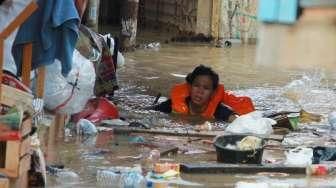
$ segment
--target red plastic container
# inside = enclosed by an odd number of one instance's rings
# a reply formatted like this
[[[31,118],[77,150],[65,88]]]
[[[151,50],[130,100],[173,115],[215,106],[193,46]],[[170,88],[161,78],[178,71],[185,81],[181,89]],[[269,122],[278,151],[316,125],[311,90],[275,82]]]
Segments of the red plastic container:
[[[117,107],[111,102],[102,96],[101,98],[98,98],[90,99],[87,103],[83,111],[74,115],[73,116],[73,122],[77,122],[81,119],[86,119],[92,122],[93,123],[97,123],[103,120],[108,119],[115,119],[119,118],[119,113]]]

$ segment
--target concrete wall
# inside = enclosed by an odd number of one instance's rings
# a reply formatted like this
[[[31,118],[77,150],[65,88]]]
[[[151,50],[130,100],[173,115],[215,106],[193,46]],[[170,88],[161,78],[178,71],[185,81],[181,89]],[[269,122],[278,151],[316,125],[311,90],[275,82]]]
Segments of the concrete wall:
[[[197,11],[197,24],[195,32],[198,33],[202,33],[206,35],[207,36],[211,34],[211,23],[212,5],[212,1],[210,0],[198,0]]]
[[[145,16],[141,16],[146,20],[146,23],[155,23],[163,25],[167,24],[175,26],[181,31],[191,31],[197,34],[201,33],[207,36],[212,36],[215,38],[230,38],[243,39],[243,41],[248,41],[248,39],[256,40],[257,30],[257,25],[256,16],[258,0],[140,0],[144,7],[142,11]],[[236,11],[233,11],[236,5],[237,5]]]
[[[225,38],[229,38],[240,39],[244,42],[254,41],[257,37],[257,10],[258,0],[221,0],[220,7],[221,5],[220,16],[219,35],[219,39]]]
[[[336,63],[336,8],[311,8],[309,9],[304,9],[303,14],[297,23],[293,25],[265,24],[260,25],[258,36],[257,53],[257,58],[256,62],[259,64],[268,65],[277,65],[290,68],[308,69],[325,68],[328,70],[334,70]]]
[[[167,26],[166,24],[173,26],[176,26],[179,30],[194,31],[196,30],[197,6],[198,0],[140,0],[141,4],[145,7],[143,11],[146,27],[149,24],[153,25]]]

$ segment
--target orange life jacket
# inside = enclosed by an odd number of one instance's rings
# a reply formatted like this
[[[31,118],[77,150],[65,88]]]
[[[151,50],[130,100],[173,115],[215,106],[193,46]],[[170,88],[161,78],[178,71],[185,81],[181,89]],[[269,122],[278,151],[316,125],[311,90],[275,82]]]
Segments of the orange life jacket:
[[[219,84],[217,88],[211,98],[206,109],[202,114],[203,117],[208,118],[214,118],[214,114],[217,108],[218,104],[222,102],[226,105],[230,106],[237,114],[242,115],[251,112],[255,110],[251,99],[246,96],[238,97],[234,95],[230,92],[225,91],[224,86],[225,85]],[[189,109],[188,105],[185,100],[190,95],[191,85],[186,83],[178,84],[173,87],[171,91],[172,111],[177,113],[184,114],[189,114]]]

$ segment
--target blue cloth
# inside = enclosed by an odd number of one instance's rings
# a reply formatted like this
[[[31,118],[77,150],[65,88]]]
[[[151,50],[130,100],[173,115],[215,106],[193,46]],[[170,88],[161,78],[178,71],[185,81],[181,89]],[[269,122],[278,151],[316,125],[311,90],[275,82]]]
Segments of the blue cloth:
[[[80,20],[75,4],[73,0],[39,0],[37,2],[39,7],[37,11],[33,13],[24,24],[22,24],[18,32],[12,48],[12,53],[18,69],[18,74],[21,74],[21,69],[23,49],[23,45],[28,42],[33,42],[33,49],[32,68],[34,69],[40,66],[51,64],[57,59],[62,63],[62,73],[64,77],[71,71],[72,65],[72,59],[73,53],[78,37],[78,28]]]

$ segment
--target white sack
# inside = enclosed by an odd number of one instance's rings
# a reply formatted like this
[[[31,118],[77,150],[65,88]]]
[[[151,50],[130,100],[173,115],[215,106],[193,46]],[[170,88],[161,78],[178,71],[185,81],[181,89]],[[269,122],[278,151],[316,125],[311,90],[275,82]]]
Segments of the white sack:
[[[68,83],[75,83],[78,72],[78,80],[77,84],[78,89],[75,87],[73,95],[64,107],[60,108],[58,112],[62,113],[71,114],[80,112],[84,107],[87,102],[93,95],[93,90],[96,78],[95,71],[93,64],[87,59],[80,54],[76,49],[73,54],[73,61],[72,70],[66,78],[61,74],[61,66],[60,61],[56,60],[53,64],[46,66],[46,74],[45,89],[44,98],[46,107],[50,110],[54,110],[58,106],[68,99],[71,95],[73,86]]]
[[[272,125],[276,124],[276,121],[272,119],[262,117],[262,112],[258,111],[256,111],[240,116],[233,121],[233,122],[229,124],[225,131],[237,134],[245,134],[249,133],[256,134],[265,135],[269,135],[273,132]]]

